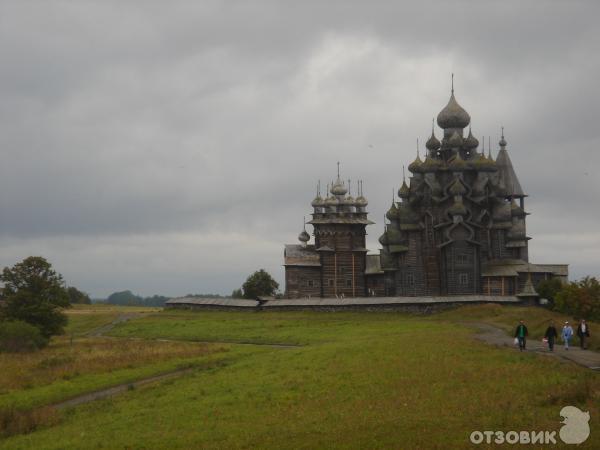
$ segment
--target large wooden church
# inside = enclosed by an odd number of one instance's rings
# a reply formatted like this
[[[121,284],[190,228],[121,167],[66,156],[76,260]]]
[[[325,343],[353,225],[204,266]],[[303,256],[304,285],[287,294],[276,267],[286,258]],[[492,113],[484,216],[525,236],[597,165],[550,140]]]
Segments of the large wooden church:
[[[314,229],[314,244],[310,244],[310,237],[305,228],[299,235],[300,244],[286,245],[284,253],[286,298],[324,297],[405,296],[489,295],[534,295],[534,285],[542,279],[557,277],[567,281],[567,265],[531,264],[529,260],[526,230],[525,194],[512,166],[503,132],[495,160],[489,144],[487,156],[470,130],[470,115],[456,102],[453,88],[449,102],[437,116],[437,123],[444,132],[440,141],[433,130],[426,144],[427,152],[422,159],[419,154],[408,167],[411,174],[408,182],[404,179],[398,193],[401,202],[393,202],[386,214],[387,221],[379,241],[382,247],[379,254],[368,255],[366,247],[366,226],[374,223],[367,218],[367,201],[359,184],[357,198],[352,197],[345,182],[338,177],[328,188],[324,199],[319,192],[312,202],[313,214],[309,223]]]

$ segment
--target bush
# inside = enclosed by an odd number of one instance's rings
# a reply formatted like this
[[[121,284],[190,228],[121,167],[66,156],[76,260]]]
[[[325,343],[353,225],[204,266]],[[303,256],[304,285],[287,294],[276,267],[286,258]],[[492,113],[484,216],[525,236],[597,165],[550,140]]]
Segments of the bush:
[[[22,352],[33,351],[45,347],[49,341],[48,337],[43,336],[40,330],[34,326],[22,321],[2,321],[0,324],[0,352]]]

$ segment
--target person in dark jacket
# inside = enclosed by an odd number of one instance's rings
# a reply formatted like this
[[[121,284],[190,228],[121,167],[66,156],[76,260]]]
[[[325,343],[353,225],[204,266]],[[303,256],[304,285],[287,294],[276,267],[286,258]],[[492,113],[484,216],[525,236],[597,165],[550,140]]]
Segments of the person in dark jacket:
[[[581,349],[586,349],[587,347],[586,343],[587,337],[588,339],[590,335],[589,331],[589,327],[586,322],[586,321],[582,319],[579,324],[577,328],[577,336],[579,336]]]
[[[520,352],[526,349],[526,337],[528,336],[528,332],[527,328],[524,324],[523,320],[521,320],[515,331],[515,336],[518,340]]]
[[[550,324],[547,329],[545,333],[545,338],[546,338],[548,342],[549,350],[552,352],[554,348],[554,342],[558,335],[553,321],[550,321]]]

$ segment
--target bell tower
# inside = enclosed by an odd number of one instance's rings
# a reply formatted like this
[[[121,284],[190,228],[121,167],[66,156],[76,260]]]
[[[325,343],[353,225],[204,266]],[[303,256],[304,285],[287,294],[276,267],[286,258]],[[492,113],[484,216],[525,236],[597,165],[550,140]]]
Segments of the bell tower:
[[[358,297],[366,295],[365,271],[366,267],[366,226],[374,222],[367,219],[366,207],[368,203],[362,192],[362,181],[357,182],[357,197],[353,198],[350,192],[351,184],[350,179],[347,184],[340,178],[338,162],[338,173],[336,181],[328,185],[327,195],[323,200],[319,193],[312,203],[314,210],[310,224],[314,226],[315,250],[319,255],[321,266],[321,297]]]

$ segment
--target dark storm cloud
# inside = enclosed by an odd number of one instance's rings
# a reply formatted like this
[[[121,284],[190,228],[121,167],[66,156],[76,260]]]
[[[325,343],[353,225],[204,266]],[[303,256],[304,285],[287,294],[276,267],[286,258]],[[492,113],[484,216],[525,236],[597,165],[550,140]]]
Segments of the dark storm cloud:
[[[383,214],[402,179],[402,165],[414,160],[416,138],[426,139],[432,118],[447,103],[450,71],[456,73],[457,100],[471,113],[474,134],[490,136],[495,150],[501,124],[506,127],[510,155],[527,193],[532,258],[544,262],[568,262],[575,276],[598,272],[599,257],[588,249],[599,242],[597,199],[600,193],[597,119],[599,115],[600,34],[595,22],[599,9],[594,2],[313,2],[15,2],[0,3],[0,149],[3,159],[0,171],[0,262],[8,265],[29,254],[45,254],[71,282],[100,296],[125,287],[146,293],[183,294],[194,291],[230,292],[252,270],[262,265],[281,278],[282,243],[294,241],[320,178],[323,186],[335,176],[335,161],[341,161],[343,178],[363,178],[374,224],[369,231],[370,248],[375,251]]]

